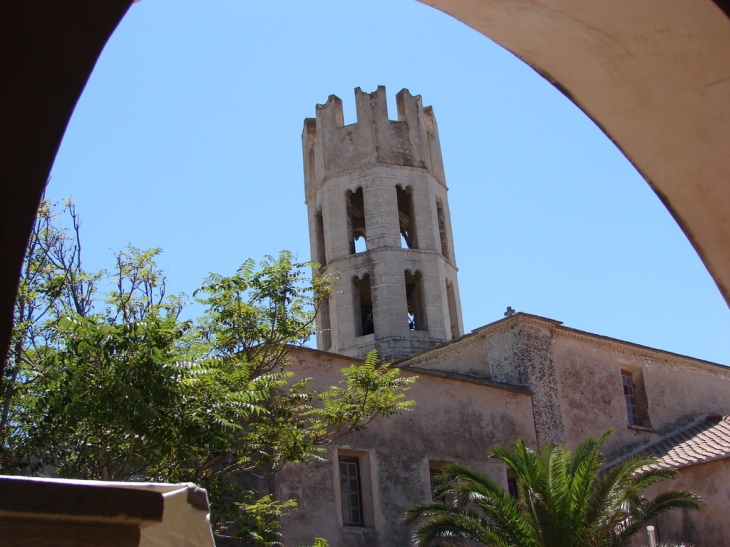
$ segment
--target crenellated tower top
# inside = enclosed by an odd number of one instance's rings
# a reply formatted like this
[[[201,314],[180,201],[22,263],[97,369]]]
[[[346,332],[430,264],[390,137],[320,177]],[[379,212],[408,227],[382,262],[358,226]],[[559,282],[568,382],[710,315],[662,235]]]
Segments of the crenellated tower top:
[[[305,191],[308,199],[310,194],[327,177],[349,170],[377,163],[403,166],[428,170],[441,185],[446,185],[437,126],[432,107],[423,107],[421,95],[412,96],[407,89],[401,90],[396,96],[398,120],[392,120],[388,118],[385,86],[379,86],[374,93],[365,93],[359,88],[355,89],[357,122],[345,126],[341,99],[331,94],[325,104],[316,106],[316,118],[305,118],[303,137],[303,149],[305,161]]]

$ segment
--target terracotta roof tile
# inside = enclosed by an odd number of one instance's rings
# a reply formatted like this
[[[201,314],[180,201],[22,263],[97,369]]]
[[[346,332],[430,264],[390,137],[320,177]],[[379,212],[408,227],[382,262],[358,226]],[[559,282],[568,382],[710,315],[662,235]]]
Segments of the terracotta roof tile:
[[[675,469],[721,459],[730,458],[730,416],[709,416],[702,421],[687,428],[646,448],[642,452],[648,453],[657,458],[657,464],[650,467],[670,467]]]

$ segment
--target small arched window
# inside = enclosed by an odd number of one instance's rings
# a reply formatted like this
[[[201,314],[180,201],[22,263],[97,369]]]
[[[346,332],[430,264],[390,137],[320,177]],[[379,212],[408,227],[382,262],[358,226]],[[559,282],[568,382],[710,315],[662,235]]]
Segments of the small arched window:
[[[355,192],[348,191],[346,195],[346,203],[349,235],[350,247],[350,254],[354,254],[358,252],[364,252],[367,248],[367,232],[365,218],[364,196],[362,188],[358,188]]]
[[[353,277],[353,306],[355,313],[354,322],[355,320],[355,330],[356,336],[363,336],[374,333],[373,309],[371,288],[370,275],[365,273],[361,278],[357,277]]]
[[[441,254],[449,260],[449,250],[445,215],[442,201],[438,198],[436,198],[437,219],[440,239],[441,247]]]
[[[407,248],[414,249],[418,248],[416,233],[416,226],[413,202],[413,196],[411,187],[402,188],[399,184],[396,187],[397,201],[399,220],[399,225],[402,247]]]
[[[425,306],[425,299],[421,272],[417,271],[412,274],[408,269],[404,273],[405,281],[408,322],[410,330],[427,330],[427,318]]]
[[[322,211],[318,210],[315,214],[315,230],[316,252],[316,260],[320,265],[322,267],[326,266],[327,261],[326,256],[324,232],[324,224]]]
[[[455,339],[459,337],[459,330],[457,314],[455,292],[453,283],[446,279],[446,289],[448,309],[451,335],[451,339]]]

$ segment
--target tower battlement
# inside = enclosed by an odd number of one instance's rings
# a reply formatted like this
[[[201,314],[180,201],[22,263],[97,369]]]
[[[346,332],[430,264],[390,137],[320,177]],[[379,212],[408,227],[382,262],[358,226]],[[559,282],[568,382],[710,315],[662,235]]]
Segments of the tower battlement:
[[[308,196],[326,177],[342,172],[373,164],[387,164],[426,169],[445,187],[445,179],[437,126],[432,107],[423,107],[420,95],[413,95],[405,88],[396,95],[397,120],[389,120],[385,86],[379,86],[375,92],[367,93],[355,88],[357,123],[345,125],[341,98],[331,94],[326,103],[316,105],[316,118],[306,118],[302,135],[305,178],[305,191]]]

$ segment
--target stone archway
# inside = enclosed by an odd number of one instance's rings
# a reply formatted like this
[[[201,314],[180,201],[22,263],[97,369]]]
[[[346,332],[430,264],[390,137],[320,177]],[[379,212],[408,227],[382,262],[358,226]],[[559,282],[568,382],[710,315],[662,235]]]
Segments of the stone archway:
[[[426,4],[450,14],[512,52],[546,78],[597,123],[639,171],[678,222],[708,268],[726,301],[730,303],[730,66],[730,10],[720,2],[675,0],[640,2],[625,0],[608,3],[572,0],[423,0]],[[7,348],[18,274],[36,208],[70,116],[102,49],[131,4],[131,0],[71,0],[64,2],[27,1],[4,3],[0,9],[0,37],[3,83],[0,87],[0,127],[4,137],[0,153],[3,182],[0,186],[0,238],[4,257],[0,269],[0,347]]]
[[[696,2],[668,1],[633,2],[629,0],[608,3],[571,0],[490,0],[478,2],[467,0],[421,0],[457,18],[507,49],[542,75],[596,123],[642,175],[683,230],[708,269],[725,300],[730,304],[730,27],[730,6],[706,0]]]

